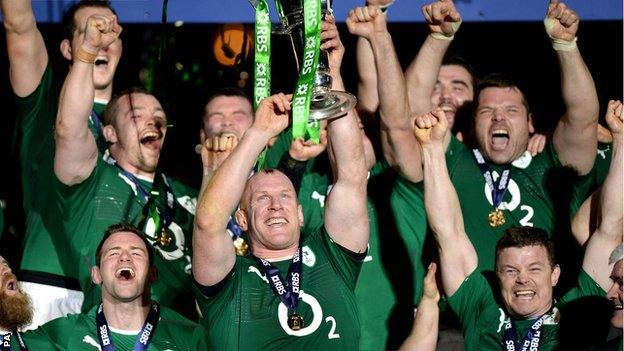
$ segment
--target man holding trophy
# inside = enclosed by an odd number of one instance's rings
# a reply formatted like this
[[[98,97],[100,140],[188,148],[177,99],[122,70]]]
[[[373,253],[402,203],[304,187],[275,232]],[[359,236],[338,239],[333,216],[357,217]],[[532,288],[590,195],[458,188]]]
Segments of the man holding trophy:
[[[325,205],[324,226],[314,233],[300,233],[303,220],[302,210],[292,184],[280,171],[270,169],[257,172],[248,179],[256,159],[269,140],[287,127],[289,112],[300,106],[307,109],[297,98],[313,101],[311,115],[315,115],[315,103],[339,95],[327,89],[325,97],[316,89],[310,89],[308,78],[314,75],[318,52],[312,55],[312,64],[302,62],[303,84],[299,84],[294,97],[277,94],[264,99],[258,105],[254,122],[232,153],[215,173],[211,181],[201,193],[196,213],[193,266],[197,300],[203,316],[203,325],[209,330],[211,347],[220,350],[231,349],[258,350],[279,349],[357,349],[359,342],[359,322],[354,290],[362,261],[365,257],[369,232],[366,202],[366,167],[357,119],[347,106],[329,122],[328,128],[335,178],[333,187]],[[294,7],[303,13],[290,14],[292,18],[305,14],[305,23],[315,25],[316,33],[309,45],[327,50],[329,61],[341,58],[344,50],[332,20],[321,27],[318,1],[306,1],[306,11],[300,6],[280,6],[281,10]],[[235,219],[249,237],[251,255],[237,257],[226,229],[229,215],[239,206]],[[343,86],[338,70],[334,70],[329,78],[338,88]],[[318,11],[309,11],[309,3],[316,3]],[[309,15],[315,15],[317,20],[309,20]],[[306,119],[302,122],[305,128],[309,127]],[[292,28],[304,25],[298,21]]]

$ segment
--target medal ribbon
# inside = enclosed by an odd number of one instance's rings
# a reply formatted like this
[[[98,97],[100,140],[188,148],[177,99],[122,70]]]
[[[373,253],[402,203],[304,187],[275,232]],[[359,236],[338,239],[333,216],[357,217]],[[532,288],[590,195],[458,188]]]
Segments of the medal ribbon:
[[[301,248],[298,248],[292,259],[292,261],[288,270],[288,286],[284,281],[277,267],[273,266],[269,261],[254,256],[260,267],[267,277],[270,285],[275,295],[278,296],[291,313],[295,311],[298,305],[298,300],[300,288],[302,272],[301,252]]]
[[[141,199],[139,202],[143,207],[143,211],[146,215],[141,226],[144,232],[150,217],[153,221],[155,226],[154,231],[154,235],[158,235],[161,231],[167,228],[173,219],[173,215],[175,211],[175,197],[168,183],[164,174],[157,172],[154,179],[152,190],[148,192],[135,175],[125,170],[115,163],[120,172],[130,180],[134,184],[138,194]]]
[[[254,79],[254,111],[261,101],[270,95],[271,89],[271,24],[268,6],[266,0],[258,0],[255,10],[255,42]],[[257,158],[255,169],[260,171],[265,167],[266,147]]]
[[[100,151],[106,150],[107,148],[106,140],[104,136],[103,129],[103,124],[99,115],[95,110],[96,109],[92,109],[92,112],[89,118],[97,132],[96,139],[96,143]]]
[[[160,311],[160,307],[158,303],[154,301],[151,305],[149,312],[142,328],[137,336],[133,349],[133,351],[146,351],[153,336],[159,320]],[[102,304],[100,304],[96,314],[96,321],[98,334],[101,347],[101,351],[114,351],[115,348],[112,342],[111,333],[104,314]]]
[[[23,351],[28,351],[28,349],[24,341],[19,332],[20,331],[14,331],[6,334],[2,336],[2,341],[1,339],[0,347],[2,351],[12,351],[11,342],[11,337],[12,335],[16,335],[16,337],[20,346],[20,350]]]
[[[511,166],[510,164],[506,165],[502,172],[498,182],[494,182],[491,169],[485,160],[483,156],[479,150],[475,148],[472,151],[477,164],[481,171],[489,188],[491,191],[491,195],[494,208],[497,209],[500,204],[501,203],[509,185]]]
[[[547,314],[544,314],[533,323],[527,332],[521,346],[517,342],[517,332],[513,323],[509,317],[505,323],[504,340],[504,347],[506,351],[514,351],[519,350],[523,351],[532,350],[539,350],[540,341],[541,341],[542,328],[544,321],[547,317]]]
[[[300,73],[293,96],[292,107],[293,124],[292,129],[292,134],[293,140],[307,136],[316,143],[320,143],[319,134],[319,129],[320,123],[316,121],[309,123],[308,121],[310,105],[310,101],[314,90],[314,79],[318,63],[320,45],[321,13],[320,0],[304,0],[303,5],[304,9],[305,39],[303,56],[300,69]]]

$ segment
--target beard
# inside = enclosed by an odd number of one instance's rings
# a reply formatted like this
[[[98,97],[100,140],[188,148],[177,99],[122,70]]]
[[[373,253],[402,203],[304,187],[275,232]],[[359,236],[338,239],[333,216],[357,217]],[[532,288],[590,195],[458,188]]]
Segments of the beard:
[[[12,296],[8,296],[4,292],[0,292],[0,326],[9,330],[17,330],[22,327],[29,324],[32,320],[33,314],[33,310],[30,299],[21,289],[19,292]]]

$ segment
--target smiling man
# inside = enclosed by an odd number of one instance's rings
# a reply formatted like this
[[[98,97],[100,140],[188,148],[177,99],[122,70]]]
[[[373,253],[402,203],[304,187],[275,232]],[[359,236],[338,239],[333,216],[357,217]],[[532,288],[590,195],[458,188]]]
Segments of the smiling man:
[[[603,192],[600,201],[602,217],[599,227],[588,242],[582,264],[583,268],[578,278],[576,287],[560,298],[554,299],[553,289],[558,283],[561,270],[555,260],[553,245],[544,230],[525,226],[508,228],[497,242],[495,252],[495,269],[498,287],[492,287],[478,268],[478,257],[474,245],[464,231],[464,221],[457,194],[451,182],[444,157],[445,148],[444,141],[448,123],[443,110],[439,109],[431,113],[417,117],[414,133],[421,146],[424,168],[425,205],[427,216],[439,247],[443,286],[450,306],[460,318],[467,350],[525,350],[529,348],[543,350],[554,350],[560,342],[574,340],[575,345],[580,346],[592,335],[566,335],[559,322],[579,311],[570,304],[588,296],[605,297],[607,288],[612,284],[610,280],[611,268],[604,256],[622,243],[622,157],[615,158],[603,186],[609,191]],[[614,117],[615,105],[610,104],[607,114],[607,120],[619,119],[621,126],[621,117]],[[619,144],[613,154],[620,156]]]
[[[156,171],[167,130],[167,117],[159,101],[152,95],[141,89],[132,89],[122,92],[111,99],[103,116],[103,134],[108,144],[108,156],[106,160],[99,155],[95,138],[88,128],[88,122],[93,103],[94,80],[93,73],[98,51],[116,39],[121,29],[114,16],[94,15],[87,20],[82,43],[76,56],[62,90],[55,131],[56,148],[53,168],[59,181],[57,194],[62,213],[64,234],[69,245],[68,256],[77,267],[79,280],[86,298],[81,309],[85,312],[95,305],[98,295],[98,286],[91,283],[90,272],[97,243],[105,229],[111,224],[125,221],[141,227],[150,243],[156,250],[155,263],[163,278],[151,286],[151,296],[162,305],[170,307],[190,318],[196,318],[190,278],[190,249],[196,191]]]
[[[333,350],[356,349],[359,342],[359,325],[354,290],[361,263],[365,257],[369,230],[366,203],[366,165],[357,120],[351,112],[344,117],[329,122],[328,131],[335,159],[335,183],[325,205],[324,226],[313,233],[300,233],[304,219],[295,189],[289,179],[281,172],[271,169],[261,171],[248,178],[256,158],[270,139],[284,130],[288,124],[290,100],[281,93],[262,100],[256,112],[254,121],[232,153],[216,171],[211,181],[200,195],[193,238],[193,274],[196,281],[198,303],[203,315],[203,324],[210,333],[210,345],[215,349],[275,350],[294,349],[318,349]],[[235,219],[249,237],[251,254],[243,257],[236,255],[226,230],[229,216],[241,203]]]
[[[86,313],[74,314],[51,321],[34,330],[23,334],[23,341],[29,350],[138,350],[207,350],[206,336],[198,325],[152,300],[150,294],[150,286],[157,280],[158,272],[154,264],[154,253],[151,245],[137,228],[129,224],[119,223],[108,227],[97,247],[95,259],[96,265],[91,268],[91,280],[102,287],[101,302]],[[14,344],[13,350],[26,350],[18,347]]]
[[[32,324],[27,328],[33,328],[51,319],[79,311],[83,300],[83,294],[77,280],[76,263],[68,259],[66,239],[58,219],[60,215],[54,204],[54,174],[53,169],[54,147],[54,121],[57,113],[62,79],[51,63],[42,35],[37,27],[30,0],[1,0],[0,4],[7,43],[7,52],[10,65],[10,80],[17,108],[16,126],[19,130],[19,144],[23,198],[23,204],[27,220],[23,244],[23,252],[18,275],[22,288],[33,298],[34,314]],[[97,138],[100,152],[104,152],[105,146],[99,121],[113,90],[113,78],[122,53],[121,39],[100,48],[96,54],[93,75],[93,106],[88,126]],[[66,11],[62,20],[62,41],[54,46],[60,47],[60,52],[70,65],[81,44],[87,19],[93,15],[105,15],[112,16],[116,13],[107,1],[85,0],[73,3]]]

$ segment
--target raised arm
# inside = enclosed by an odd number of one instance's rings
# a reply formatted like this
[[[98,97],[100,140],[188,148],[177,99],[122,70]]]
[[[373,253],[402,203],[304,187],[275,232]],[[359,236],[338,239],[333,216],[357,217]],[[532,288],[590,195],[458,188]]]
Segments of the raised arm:
[[[425,40],[420,49],[417,55],[408,67],[405,73],[408,94],[411,111],[416,114],[424,114],[432,110],[435,106],[432,105],[431,96],[434,90],[443,58],[461,22],[461,18],[454,5],[452,0],[439,0],[432,3],[424,5],[421,9],[425,20],[430,29],[430,33]]]
[[[16,95],[20,97],[25,97],[32,93],[39,84],[48,62],[48,55],[43,38],[37,27],[30,0],[0,0],[0,7],[2,12],[7,44],[7,49],[10,66],[10,79],[13,90]]]
[[[87,19],[85,30],[80,39],[81,45],[73,56],[73,63],[62,88],[59,100],[59,108],[56,121],[55,132],[56,147],[54,167],[58,180],[67,185],[78,184],[88,177],[93,170],[98,156],[98,151],[95,139],[88,127],[88,121],[93,105],[95,90],[93,78],[93,72],[96,56],[99,50],[117,40],[122,28],[118,25],[116,16],[98,15],[93,15]]]
[[[411,333],[401,346],[399,351],[431,351],[436,350],[438,335],[439,310],[438,303],[440,299],[440,294],[436,282],[435,274],[437,265],[432,262],[429,267],[424,280],[423,296],[419,303]]]
[[[606,120],[613,135],[613,151],[611,164],[600,194],[600,216],[598,227],[588,241],[583,262],[583,268],[606,292],[612,284],[610,278],[611,268],[608,261],[608,256],[616,246],[622,243],[623,227],[623,196],[624,154],[622,149],[624,141],[623,136],[622,105],[620,101],[610,101],[607,110]]]
[[[230,237],[226,230],[229,218],[239,204],[247,179],[258,156],[270,139],[286,128],[288,124],[289,99],[283,94],[277,94],[269,97],[262,101],[258,107],[253,125],[246,132],[235,148],[217,169],[206,184],[202,186],[196,211],[193,235],[193,274],[196,281],[202,285],[210,286],[222,281],[234,266],[236,253]],[[227,145],[220,145],[216,146],[212,143],[205,143],[202,152],[202,158],[205,168],[207,159],[218,152],[226,152],[231,149],[235,141],[231,138],[227,138],[222,141]]]
[[[363,147],[361,140],[359,127],[355,110],[350,110],[346,116],[329,121],[328,127],[329,149],[334,175],[334,184],[325,205],[324,223],[328,233],[335,242],[348,250],[359,253],[366,251],[369,235],[369,225],[366,198],[367,172]],[[332,18],[323,23],[324,38],[323,49],[328,50],[328,59],[332,73],[333,89],[343,90],[344,86],[340,73],[340,67],[344,49]]]
[[[412,132],[412,121],[410,117],[410,112],[405,79],[395,51],[391,37],[386,27],[386,19],[377,6],[369,6],[365,7],[358,7],[350,11],[346,22],[350,32],[366,39],[369,43],[373,53],[377,78],[377,90],[379,98],[382,134],[384,151],[384,155],[390,164],[398,167],[400,172],[409,180],[417,181],[422,179],[422,169],[420,160],[416,151],[418,146]]]
[[[596,89],[591,75],[576,45],[576,35],[579,23],[578,14],[557,0],[550,0],[546,17],[544,21],[547,33],[553,42],[553,47],[556,51],[560,67],[562,93],[566,111],[559,121],[553,137],[554,146],[559,158],[564,165],[572,166],[581,174],[587,174],[593,166],[596,154],[597,140],[597,130],[599,107]]]
[[[441,272],[445,295],[452,296],[462,283],[477,267],[477,254],[465,232],[462,213],[457,195],[449,177],[445,157],[445,145],[444,140],[448,127],[448,122],[442,110],[438,109],[430,113],[417,117],[414,132],[421,146],[424,171],[425,207],[429,224],[436,238],[440,253]]]

